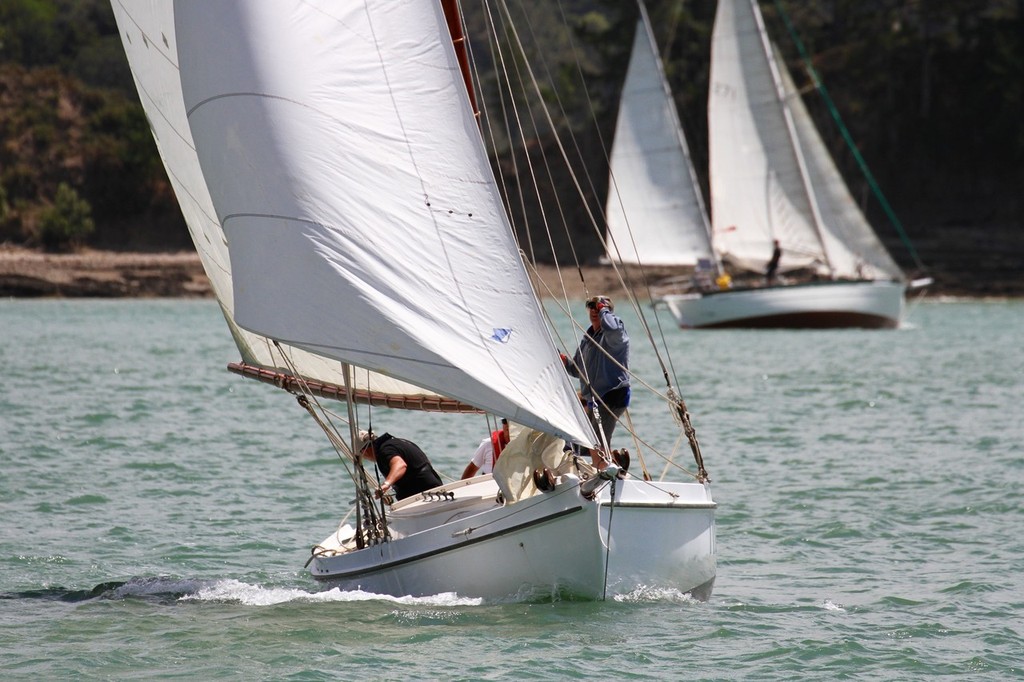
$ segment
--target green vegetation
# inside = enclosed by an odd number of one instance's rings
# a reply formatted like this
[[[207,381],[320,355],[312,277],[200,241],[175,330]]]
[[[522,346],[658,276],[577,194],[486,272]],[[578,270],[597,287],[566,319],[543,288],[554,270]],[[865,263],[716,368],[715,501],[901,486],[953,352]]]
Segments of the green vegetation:
[[[124,225],[131,224],[140,233],[160,214],[174,215],[181,234],[185,228],[176,207],[128,69],[109,4],[106,0],[5,0],[0,5],[0,169],[0,199],[0,240],[60,249],[88,243],[113,247],[124,241],[161,244],[165,236],[125,238]]]
[[[88,203],[78,196],[77,192],[65,183],[61,183],[58,188],[54,204],[41,212],[39,224],[39,240],[48,250],[60,251],[79,246],[94,230],[94,223],[91,216],[92,210]]]
[[[920,239],[940,225],[983,223],[1021,225],[1024,215],[1019,189],[1024,178],[1024,0],[760,0],[770,30],[797,78],[809,83],[779,10],[786,11],[860,149],[913,238]],[[135,92],[108,0],[3,0],[0,13],[0,240],[33,245],[162,246],[187,244],[189,239]],[[572,131],[592,210],[601,208],[607,180],[604,150],[610,143],[618,96],[631,45],[636,8],[630,0],[574,0],[568,3],[523,0],[508,3],[510,14],[530,16],[530,22],[516,21],[546,101],[555,107],[557,128]],[[706,168],[707,61],[715,0],[648,0],[647,4],[699,173]],[[491,49],[483,31],[489,20],[475,3],[464,3],[489,117],[502,118],[496,84],[506,77],[493,68]],[[828,113],[808,89],[805,98],[856,193],[867,193]],[[552,146],[547,122],[539,115],[513,143],[519,154],[534,155]],[[518,59],[504,64],[516,85],[526,79]],[[545,261],[562,248],[544,238],[537,256]],[[555,193],[571,193],[572,182],[563,175],[553,175]],[[526,195],[522,203],[532,224],[540,225],[534,199]],[[510,26],[498,25],[501,46],[516,41]],[[568,220],[573,226],[588,223],[582,211]],[[869,205],[869,217],[881,226],[885,218]],[[580,255],[585,259],[598,255],[596,241]],[[512,165],[501,167],[513,186]],[[505,155],[511,143],[499,136]]]

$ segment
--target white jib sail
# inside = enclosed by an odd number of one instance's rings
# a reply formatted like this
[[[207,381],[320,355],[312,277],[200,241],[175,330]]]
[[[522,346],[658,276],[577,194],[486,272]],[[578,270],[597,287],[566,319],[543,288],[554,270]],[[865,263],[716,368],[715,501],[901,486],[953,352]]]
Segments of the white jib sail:
[[[161,0],[146,2],[124,2],[113,0],[112,7],[132,73],[161,157],[202,263],[244,361],[249,363],[290,372],[292,367],[303,377],[341,386],[344,380],[339,362],[285,346],[289,359],[287,363],[265,337],[240,329],[234,322],[234,305],[231,268],[226,239],[215,211],[198,159],[186,115],[181,88],[173,0]],[[356,388],[408,398],[414,402],[421,397],[437,396],[434,392],[387,377],[360,372],[355,375]]]
[[[694,265],[699,258],[711,258],[710,229],[706,211],[675,105],[668,87],[646,12],[641,4],[629,65],[623,88],[610,160],[610,176],[606,215],[608,226],[607,254],[609,259],[625,263],[653,265]]]
[[[836,277],[859,279],[901,279],[903,273],[883,245],[854,200],[833,159],[822,139],[788,71],[778,56],[776,58],[797,134],[806,161],[810,182],[814,190],[822,220],[821,229],[822,237],[827,241],[830,260]]]
[[[228,243],[234,284],[234,319],[243,329],[430,389],[538,429],[585,443],[594,437],[561,364],[514,241],[469,104],[440,5],[432,0],[393,0],[374,3],[284,0],[267,3],[224,1],[174,4],[174,25],[185,110],[204,179]]]

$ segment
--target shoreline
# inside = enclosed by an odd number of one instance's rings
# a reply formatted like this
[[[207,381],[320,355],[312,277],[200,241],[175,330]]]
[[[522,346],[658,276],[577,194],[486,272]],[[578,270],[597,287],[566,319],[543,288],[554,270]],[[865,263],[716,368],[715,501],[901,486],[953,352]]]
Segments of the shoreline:
[[[0,245],[0,298],[209,298],[214,295],[197,253],[191,250],[160,252],[122,252],[86,249],[64,254],[49,253],[22,247]],[[588,295],[604,294],[614,298],[623,293],[622,278],[629,282],[654,282],[664,277],[679,274],[679,269],[671,267],[623,268],[618,273],[612,266],[582,266],[582,277],[575,267],[567,266],[560,270],[552,265],[539,265],[529,271],[535,287],[541,297],[562,296],[563,290],[570,299],[581,299]],[[958,280],[944,284],[939,280],[927,290],[926,298],[946,300],[1009,300],[1024,297],[1024,281],[993,280],[978,283],[976,290],[966,289],[961,278],[952,278]]]
[[[199,298],[212,297],[212,290],[196,251],[156,252],[115,252],[86,249],[71,253],[50,253],[18,247],[0,246],[0,296],[18,298],[76,298],[87,297],[110,298]]]
[[[165,252],[124,252],[84,249],[71,253],[52,253],[0,244],[0,298],[209,298],[214,295],[198,254],[190,250]],[[541,265],[529,270],[536,289],[542,296],[561,295],[562,290],[571,299],[584,298],[587,292],[615,297],[624,291],[618,275],[611,266],[582,266],[582,278],[575,268],[562,268],[561,278],[557,267],[550,265]],[[645,274],[651,281],[678,271],[673,268],[646,268]],[[638,268],[624,268],[621,276],[628,281],[639,281],[641,274]]]

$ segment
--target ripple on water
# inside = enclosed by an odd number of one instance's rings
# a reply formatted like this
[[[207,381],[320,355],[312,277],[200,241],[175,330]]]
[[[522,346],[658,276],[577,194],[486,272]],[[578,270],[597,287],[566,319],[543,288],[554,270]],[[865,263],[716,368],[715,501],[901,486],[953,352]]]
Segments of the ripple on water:
[[[606,603],[558,602],[490,604],[444,594],[419,601],[320,589],[302,567],[310,549],[348,510],[351,497],[335,453],[287,394],[225,373],[224,364],[238,358],[214,302],[1,302],[0,349],[33,348],[29,365],[5,361],[5,390],[0,391],[1,515],[18,521],[0,528],[0,628],[12,666],[42,679],[138,674],[235,679],[359,677],[486,679],[516,674],[544,679],[631,677],[638,679],[1010,679],[1021,675],[1024,562],[1022,487],[1024,425],[1012,408],[1024,403],[1024,309],[1019,305],[923,305],[915,308],[915,328],[889,333],[714,332],[706,335],[668,331],[717,502],[719,569],[711,601],[697,604],[677,594],[641,591]],[[457,476],[478,440],[483,420],[373,411],[374,425],[422,439],[442,472]],[[645,403],[638,390],[630,412],[655,441],[670,446],[679,436],[659,405]],[[658,362],[635,345],[636,371],[658,377]],[[20,397],[36,395],[46,382],[46,406]]]

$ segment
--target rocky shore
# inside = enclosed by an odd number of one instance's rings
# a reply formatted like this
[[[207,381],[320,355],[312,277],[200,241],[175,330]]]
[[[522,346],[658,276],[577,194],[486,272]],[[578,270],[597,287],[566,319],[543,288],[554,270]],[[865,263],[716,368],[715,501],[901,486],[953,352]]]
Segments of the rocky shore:
[[[0,296],[22,298],[49,297],[105,297],[175,297],[198,298],[212,296],[212,291],[197,254],[192,251],[166,252],[120,252],[85,250],[69,254],[53,254],[23,248],[0,245]],[[572,298],[583,298],[586,289],[592,294],[601,293],[615,296],[623,290],[619,275],[612,267],[586,266],[581,275],[575,268],[563,268],[561,274],[552,266],[541,266],[533,274],[538,292],[543,296],[560,296],[563,290]],[[1004,277],[985,277],[986,273],[980,270],[981,278],[975,280],[958,273],[935,273],[936,282],[929,290],[929,296],[992,297],[1024,297],[1024,276],[1015,267]],[[671,268],[648,268],[645,272],[648,281],[679,273]],[[632,282],[636,290],[643,290],[639,271],[632,270],[621,273],[626,280]]]
[[[88,250],[67,254],[53,254],[16,247],[0,247],[0,297],[102,297],[207,297],[212,295],[210,284],[204,272],[198,255],[193,251],[166,253],[128,253]]]

